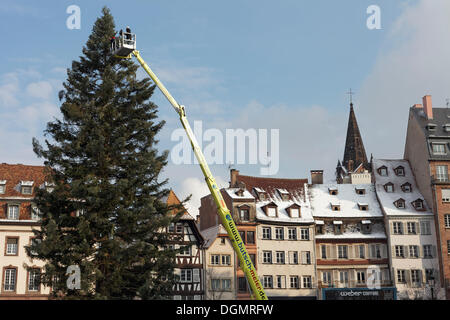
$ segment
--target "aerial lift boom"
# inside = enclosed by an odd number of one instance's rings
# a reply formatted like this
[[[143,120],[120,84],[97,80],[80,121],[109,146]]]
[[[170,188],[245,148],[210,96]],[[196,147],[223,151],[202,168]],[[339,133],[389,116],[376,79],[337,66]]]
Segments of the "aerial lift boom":
[[[219,217],[228,234],[234,249],[240,262],[240,266],[243,270],[253,293],[253,297],[259,300],[268,300],[262,285],[242,239],[237,229],[231,214],[224,201],[220,191],[207,163],[186,117],[185,107],[177,102],[154,73],[143,59],[136,47],[136,34],[124,32],[122,37],[116,38],[111,47],[112,53],[119,58],[131,58],[133,54],[141,65],[171,104],[179,116],[182,124],[191,143],[192,148],[200,166],[211,194],[216,204]]]

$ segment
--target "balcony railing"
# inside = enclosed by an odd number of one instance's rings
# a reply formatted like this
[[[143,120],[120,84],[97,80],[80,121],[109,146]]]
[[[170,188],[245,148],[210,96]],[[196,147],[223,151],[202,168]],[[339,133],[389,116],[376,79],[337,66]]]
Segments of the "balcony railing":
[[[431,183],[434,184],[441,184],[450,185],[450,180],[448,175],[441,175],[437,176],[433,175],[431,177]]]

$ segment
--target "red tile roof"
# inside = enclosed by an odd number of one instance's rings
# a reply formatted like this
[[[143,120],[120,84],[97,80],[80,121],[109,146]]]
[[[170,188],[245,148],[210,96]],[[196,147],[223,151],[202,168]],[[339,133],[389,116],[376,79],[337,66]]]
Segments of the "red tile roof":
[[[172,205],[181,204],[181,202],[176,195],[172,189],[171,189],[165,201],[167,205]],[[187,212],[186,208],[181,218],[183,220],[187,219],[192,220],[196,220]],[[173,214],[175,214],[175,209],[174,209],[170,212]]]
[[[23,197],[27,198],[34,197],[35,192],[35,188],[39,188],[43,184],[45,180],[45,166],[35,166],[19,164],[10,164],[2,163],[0,166],[0,180],[6,180],[6,184],[5,193],[0,195],[1,198],[14,197]],[[20,186],[20,181],[33,181],[33,195],[24,195],[21,193]]]

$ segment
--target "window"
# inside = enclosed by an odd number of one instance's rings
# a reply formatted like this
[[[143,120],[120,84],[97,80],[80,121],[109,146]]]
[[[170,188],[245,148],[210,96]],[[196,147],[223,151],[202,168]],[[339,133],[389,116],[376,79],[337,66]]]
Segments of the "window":
[[[331,204],[331,207],[332,211],[340,211],[340,205],[336,204]]]
[[[27,195],[31,195],[32,193],[32,186],[22,186],[22,194]]]
[[[40,289],[40,269],[33,269],[28,272],[28,291],[39,291]]]
[[[17,270],[14,268],[7,268],[6,270],[5,268],[4,281],[4,291],[15,291],[16,289],[16,279],[17,275],[16,274]]]
[[[334,227],[334,231],[335,235],[339,235],[342,234],[342,225],[340,224],[335,224]]]
[[[402,185],[401,186],[402,191],[406,193],[408,193],[412,192],[412,188],[411,184],[407,182],[408,183],[405,183]]]
[[[214,291],[220,291],[221,287],[220,288],[221,283],[220,279],[211,279],[211,290]]]
[[[431,225],[430,221],[421,221],[420,224],[420,230],[421,234],[426,235],[431,235]]]
[[[326,245],[321,245],[321,255],[322,259],[327,259],[327,252],[326,247],[327,249]]]
[[[285,262],[285,252],[283,251],[277,251],[276,254],[276,263],[279,264],[284,264]]]
[[[384,166],[383,166],[379,168],[378,171],[379,175],[383,176],[387,176],[388,175],[387,170],[388,169]]]
[[[181,269],[181,274],[180,281],[183,282],[192,282],[192,269]]]
[[[277,208],[275,207],[267,207],[267,215],[270,217],[276,217],[277,215]]]
[[[263,284],[264,288],[273,288],[273,276],[271,275],[264,275],[263,278]]]
[[[356,275],[357,277],[357,283],[360,284],[365,284],[366,278],[365,280],[366,276],[365,271],[357,271]]]
[[[8,214],[7,219],[12,220],[18,220],[19,218],[19,205],[8,205]]]
[[[262,230],[262,238],[265,239],[271,239],[271,228],[269,227],[263,227]]]
[[[393,233],[399,235],[403,234],[403,227],[402,229],[403,223],[401,222],[393,222]]]
[[[36,207],[32,207],[31,210],[31,219],[35,221],[38,221],[40,218],[40,212],[38,208]]]
[[[405,209],[405,200],[403,199],[399,199],[395,202],[393,203],[395,204],[397,208],[401,209]]]
[[[290,210],[290,214],[291,218],[299,218],[300,216],[300,209],[298,208],[291,208]]]
[[[4,194],[5,193],[6,185],[5,183],[1,183],[0,186],[0,194]]]
[[[371,251],[371,258],[380,259],[381,259],[381,245],[379,244],[372,244],[370,245]]]
[[[231,256],[229,255],[222,255],[221,258],[221,264],[224,265],[231,265]]]
[[[309,229],[307,228],[302,228],[300,229],[301,233],[301,240],[309,240]]]
[[[34,246],[36,246],[41,243],[41,239],[36,238],[32,238],[31,240],[31,244],[32,248]],[[37,254],[37,252],[33,250],[29,253],[31,253],[31,255],[36,256]]]
[[[323,271],[322,274],[322,280],[323,284],[331,284],[332,280],[331,276],[331,272],[329,271]]]
[[[415,245],[410,245],[409,248],[409,257],[414,258],[418,258],[419,256],[419,247]]]
[[[450,214],[445,214],[444,217],[444,222],[445,228],[450,228]]]
[[[359,245],[358,248],[359,258],[361,259],[365,259],[365,245]]]
[[[245,231],[239,231],[239,234],[243,242],[246,243],[245,238]]]
[[[445,165],[437,165],[436,168],[436,179],[441,182],[445,182],[448,181],[448,167]]]
[[[411,270],[411,282],[415,284],[417,284],[421,282],[421,270]]]
[[[446,203],[450,202],[450,189],[444,189],[440,190],[442,191],[442,202]]]
[[[405,174],[404,167],[400,166],[396,168],[395,167],[394,171],[397,176],[405,176]]]
[[[316,227],[316,234],[323,234],[323,225],[321,225],[317,224]]]
[[[249,209],[241,209],[239,210],[240,216],[240,220],[243,221],[249,221],[250,219]]]
[[[447,252],[450,256],[450,240],[447,240]]]
[[[282,289],[286,287],[286,276],[282,275],[277,275],[277,276],[276,280],[277,278],[276,288],[278,288]]]
[[[311,255],[309,251],[303,251],[302,254],[302,264],[308,265],[311,264]]]
[[[417,199],[417,200],[413,202],[413,206],[414,206],[416,210],[423,210],[424,208],[423,200],[421,199]]]
[[[392,183],[388,183],[384,185],[385,191],[389,193],[393,193],[394,191],[394,187]]]
[[[298,264],[298,252],[296,251],[290,251],[289,254],[289,263],[292,264]]]
[[[275,236],[276,240],[284,240],[284,228],[277,228],[279,227],[275,228]]]
[[[295,240],[297,239],[297,235],[296,228],[288,228],[288,239],[291,240]]]
[[[168,232],[172,233],[175,232],[175,225],[174,223],[170,223],[168,227]]]
[[[364,188],[355,188],[356,194],[360,195],[364,195],[366,193]]]
[[[293,289],[298,289],[299,287],[299,277],[297,276],[290,276],[290,288]]]
[[[247,231],[247,244],[254,244],[255,242],[255,232],[253,231]]]
[[[416,234],[416,223],[414,222],[407,222],[407,228],[408,234]]]
[[[6,255],[18,255],[18,238],[6,238]]]
[[[338,190],[337,189],[333,187],[334,188],[328,188],[329,194],[332,195],[336,195],[338,194]]]
[[[433,258],[433,256],[432,245],[423,245],[423,252],[424,258]]]
[[[181,223],[177,223],[176,226],[176,233],[182,233],[183,231],[183,224]]]
[[[396,245],[395,248],[395,255],[396,257],[400,257],[404,258],[405,257],[404,248],[404,247],[400,245]]]
[[[397,270],[397,282],[402,283],[406,283],[406,270]]]
[[[248,292],[248,283],[246,278],[244,277],[238,277],[238,291],[241,292]]]
[[[180,251],[179,255],[184,256],[189,256],[193,255],[191,253],[191,246],[182,246]]]
[[[445,145],[443,144],[432,143],[432,146],[433,154],[438,155],[445,155],[446,153],[445,149]]]
[[[359,210],[364,211],[368,211],[368,204],[366,204],[358,203]]]
[[[346,245],[338,245],[338,258],[341,259],[348,259],[348,246]]]
[[[263,251],[263,263],[267,263],[268,264],[272,263],[272,251]]]
[[[361,228],[362,233],[365,234],[370,234],[372,229],[372,223],[371,225],[370,221],[362,221]]]
[[[312,288],[312,277],[310,276],[304,276],[302,277],[303,281],[303,288]]]
[[[214,265],[219,265],[220,263],[220,255],[219,255],[213,254],[215,255],[211,255],[211,264]]]
[[[339,280],[341,284],[347,285],[348,283],[348,271],[340,271],[339,274]]]
[[[425,269],[426,280],[428,283],[428,281],[433,279],[434,281],[435,279],[434,274],[434,270],[432,269]]]
[[[221,245],[225,245],[226,243],[226,239],[225,238],[221,238],[220,240],[221,242],[220,243]]]

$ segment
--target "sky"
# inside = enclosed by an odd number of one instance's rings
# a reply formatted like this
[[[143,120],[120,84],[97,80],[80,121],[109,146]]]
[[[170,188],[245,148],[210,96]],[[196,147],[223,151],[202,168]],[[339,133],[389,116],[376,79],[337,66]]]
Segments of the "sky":
[[[78,60],[82,49],[103,6],[107,5],[114,16],[117,30],[128,25],[137,36],[137,46],[143,57],[180,104],[185,104],[190,124],[201,123],[204,136],[197,137],[204,146],[208,145],[207,132],[226,134],[226,129],[263,130],[278,130],[279,140],[278,148],[279,166],[274,177],[291,178],[309,178],[311,169],[323,169],[327,182],[333,178],[337,161],[343,157],[349,109],[349,88],[353,91],[354,107],[368,158],[372,153],[375,158],[402,158],[404,146],[409,108],[427,94],[432,95],[433,106],[444,107],[450,95],[450,2],[446,0],[414,0],[406,1],[376,0],[314,1],[284,0],[276,2],[263,0],[219,1],[196,0],[146,1],[47,1],[2,0],[0,4],[0,28],[6,31],[0,55],[0,162],[31,164],[43,164],[32,151],[32,136],[43,142],[46,123],[60,116],[58,95],[73,60]],[[178,164],[173,157],[180,141],[173,138],[180,126],[177,115],[158,90],[151,99],[159,106],[159,116],[167,122],[159,137],[158,149],[170,151],[169,162],[161,178],[169,178],[169,186],[182,198],[192,194],[192,199],[187,205],[189,212],[195,216],[202,196],[209,194],[198,164]],[[230,167],[240,170],[241,174],[260,176],[262,164],[227,162],[225,158],[220,164],[211,164],[211,170],[221,188],[228,185]],[[69,29],[66,24],[72,13],[66,11],[72,4],[80,7],[80,29]],[[380,8],[380,29],[368,29],[367,20],[372,16],[366,9],[373,4]],[[138,76],[145,77],[144,71],[140,70]]]

